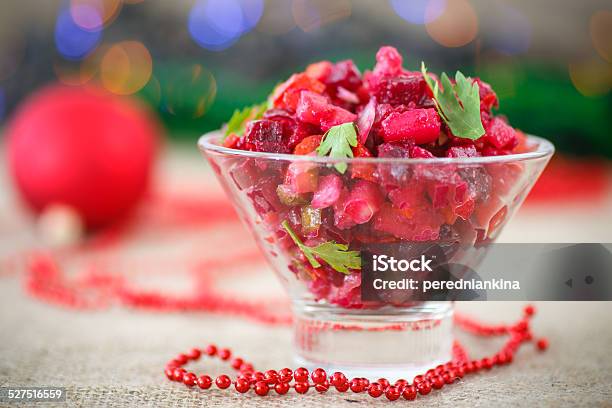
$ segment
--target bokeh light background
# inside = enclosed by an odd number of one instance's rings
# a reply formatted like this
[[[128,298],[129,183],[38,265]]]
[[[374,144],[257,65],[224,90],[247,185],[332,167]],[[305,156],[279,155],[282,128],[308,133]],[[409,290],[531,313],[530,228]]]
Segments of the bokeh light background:
[[[361,70],[371,67],[376,49],[382,44],[395,45],[406,56],[406,65],[415,70],[424,59],[433,71],[460,69],[492,83],[501,100],[501,109],[518,128],[553,139],[560,151],[612,158],[612,2],[601,0],[265,0],[3,0],[0,15],[0,128],[23,98],[47,82],[58,81],[73,86],[95,83],[118,95],[132,95],[147,102],[165,125],[170,139],[194,141],[200,133],[219,127],[236,107],[263,100],[275,83],[314,60],[354,58]]]

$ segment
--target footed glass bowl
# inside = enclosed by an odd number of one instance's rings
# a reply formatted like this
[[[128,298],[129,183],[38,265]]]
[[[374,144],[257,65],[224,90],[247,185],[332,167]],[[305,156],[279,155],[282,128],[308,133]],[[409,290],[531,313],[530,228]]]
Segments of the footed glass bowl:
[[[363,300],[361,291],[362,275],[360,269],[342,268],[349,261],[343,253],[335,264],[308,249],[359,251],[373,244],[404,244],[408,248],[421,248],[424,242],[443,248],[447,261],[476,267],[504,226],[522,203],[554,152],[552,143],[537,137],[529,136],[530,152],[493,157],[420,159],[398,158],[356,158],[337,160],[326,157],[279,154],[235,150],[220,146],[221,133],[214,132],[201,137],[198,144],[239,213],[289,294],[293,307],[296,362],[310,368],[322,367],[330,372],[340,370],[353,376],[375,377],[381,375],[409,376],[451,359],[453,303],[448,301],[424,301],[402,297],[402,302]]]

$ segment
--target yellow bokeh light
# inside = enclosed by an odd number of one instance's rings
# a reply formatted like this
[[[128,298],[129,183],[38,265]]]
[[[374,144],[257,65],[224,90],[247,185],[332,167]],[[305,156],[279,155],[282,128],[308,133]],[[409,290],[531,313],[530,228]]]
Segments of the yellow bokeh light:
[[[86,30],[97,30],[105,26],[107,26],[116,18],[120,11],[123,3],[123,0],[70,0],[70,9],[72,18],[77,25]],[[92,15],[93,12],[95,16]]]
[[[165,110],[172,115],[183,116],[189,116],[195,119],[202,117],[212,105],[216,97],[217,89],[217,83],[212,73],[200,65],[195,63],[195,65],[182,67],[174,72],[171,80],[163,83],[162,88],[162,98]]]
[[[603,95],[610,91],[612,84],[612,70],[610,65],[598,58],[594,57],[589,59],[581,59],[569,64],[568,70],[571,81],[577,90],[583,95],[589,97],[594,97]]]
[[[98,71],[98,65],[99,59],[98,55],[94,53],[83,60],[78,62],[74,61],[68,61],[62,58],[56,58],[53,63],[53,69],[59,81],[65,85],[76,86],[80,86],[89,82],[94,78]]]
[[[257,31],[275,35],[285,34],[295,28],[296,26],[292,13],[292,2],[289,0],[267,0],[265,6],[263,14],[257,26],[256,27]]]
[[[612,11],[599,11],[594,13],[590,20],[589,28],[591,37],[594,47],[601,57],[605,59],[607,62],[612,63]]]
[[[292,12],[296,23],[303,31],[308,32],[314,31],[324,25],[351,16],[351,3],[347,0],[339,0],[331,2],[327,0],[293,0],[292,5]]]
[[[426,30],[433,39],[440,44],[446,47],[460,47],[465,45],[474,40],[478,32],[478,18],[474,9],[470,3],[466,0],[447,0],[447,5],[443,12],[437,17],[426,23]],[[426,15],[434,12],[434,10],[430,10],[430,5],[426,11]],[[440,11],[436,8],[436,12]]]
[[[132,94],[143,88],[147,83],[151,77],[153,68],[151,55],[147,49],[142,43],[135,41],[124,41],[111,46],[106,52],[103,57],[100,66],[100,78],[102,83],[106,89],[115,94],[126,95]]]

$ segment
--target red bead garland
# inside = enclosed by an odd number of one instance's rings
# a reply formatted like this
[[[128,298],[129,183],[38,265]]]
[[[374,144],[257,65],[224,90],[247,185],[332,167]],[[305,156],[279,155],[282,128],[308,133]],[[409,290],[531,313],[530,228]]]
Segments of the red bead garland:
[[[513,356],[522,344],[531,341],[533,337],[529,325],[529,319],[535,315],[535,308],[529,304],[524,310],[524,317],[517,324],[505,326],[497,326],[480,323],[462,316],[457,321],[458,325],[468,331],[481,336],[496,336],[507,334],[510,338],[499,351],[491,356],[469,361],[465,349],[456,341],[453,348],[453,360],[445,364],[436,366],[423,374],[415,376],[412,383],[405,379],[399,379],[393,385],[385,378],[381,378],[373,383],[364,378],[354,378],[349,380],[342,372],[336,372],[329,375],[321,368],[317,368],[311,374],[306,368],[271,370],[264,372],[254,371],[253,365],[238,357],[234,357],[230,364],[239,374],[233,382],[228,375],[224,374],[217,377],[214,383],[218,389],[227,389],[233,384],[236,391],[244,395],[252,389],[256,395],[267,396],[272,390],[279,395],[285,395],[292,387],[298,395],[307,393],[311,387],[320,393],[325,393],[333,386],[337,392],[343,393],[350,390],[355,393],[366,393],[373,398],[378,398],[384,395],[388,401],[394,401],[402,397],[406,400],[415,400],[418,395],[425,396],[457,381],[466,375],[474,374],[482,370],[490,370],[497,366],[509,365],[513,360]],[[196,384],[202,389],[209,389],[213,383],[209,375],[197,376],[183,368],[188,362],[197,360],[202,356],[217,357],[224,361],[229,360],[232,354],[229,349],[219,349],[214,345],[209,345],[202,350],[195,348],[186,354],[180,354],[166,365],[164,374],[170,381],[181,382],[190,388]],[[548,346],[547,339],[541,338],[536,341],[536,347],[543,352]]]

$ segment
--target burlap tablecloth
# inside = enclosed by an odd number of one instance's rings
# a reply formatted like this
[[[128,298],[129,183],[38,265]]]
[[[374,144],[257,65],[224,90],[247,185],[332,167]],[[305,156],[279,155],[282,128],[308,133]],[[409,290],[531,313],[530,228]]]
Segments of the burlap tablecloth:
[[[19,275],[0,274],[0,386],[67,386],[68,405],[112,407],[135,406],[258,406],[361,406],[386,404],[386,399],[374,400],[364,395],[330,392],[323,396],[311,391],[306,395],[263,398],[218,390],[200,391],[167,381],[163,374],[164,364],[177,353],[211,342],[230,347],[262,369],[292,366],[290,329],[264,326],[239,318],[201,314],[157,313],[119,309],[91,312],[79,312],[48,305],[26,296]],[[537,303],[539,312],[534,321],[534,333],[548,337],[551,347],[546,353],[539,353],[530,345],[522,349],[512,365],[467,378],[459,383],[417,400],[418,406],[612,406],[612,304],[599,302],[585,303]],[[5,194],[1,219],[0,252],[5,254],[20,241],[27,241],[29,234],[25,225],[16,229],[10,195]],[[521,312],[521,303],[458,304],[458,308],[493,322],[514,321]],[[476,356],[495,350],[499,343],[462,336],[471,353]],[[186,158],[180,154],[180,172],[174,164],[164,171],[165,176],[184,180]],[[600,217],[590,235],[596,242],[605,230],[596,230],[601,223]],[[516,221],[520,228],[538,218],[533,215]],[[263,286],[277,283],[271,278],[257,284]],[[199,371],[210,366],[200,362],[193,370]],[[6,194],[9,188],[5,178],[1,188]],[[193,158],[193,171],[201,163]],[[516,229],[515,238],[527,231]],[[535,227],[534,235],[543,234]],[[409,404],[402,400],[397,404]]]

